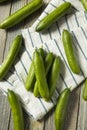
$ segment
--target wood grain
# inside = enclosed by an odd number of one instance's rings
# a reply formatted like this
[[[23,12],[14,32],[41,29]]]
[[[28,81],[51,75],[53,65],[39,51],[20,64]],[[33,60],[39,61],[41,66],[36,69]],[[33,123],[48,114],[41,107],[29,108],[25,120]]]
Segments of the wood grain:
[[[10,46],[13,40],[16,36],[17,35],[21,33],[21,28],[23,27],[24,23],[24,21],[20,23],[14,27],[11,28],[7,30],[7,38],[6,43],[4,56],[6,57],[6,55],[8,52]],[[26,1],[22,0],[21,1],[20,0],[14,1],[16,2],[12,1],[12,2],[10,14],[14,13],[14,12],[22,7],[26,4]],[[14,126],[13,125],[12,115],[10,112],[9,118],[9,122],[10,120],[8,128],[9,130],[13,130]]]
[[[66,113],[66,117],[64,125],[63,130],[87,130],[87,122],[86,124],[87,118],[86,114],[87,112],[87,103],[83,101],[82,96],[83,86],[82,89],[80,84],[80,87],[74,91],[73,92],[71,95],[69,102],[68,108]],[[16,35],[21,33],[21,29],[31,26],[34,22],[40,15],[46,6],[50,1],[51,0],[44,0],[45,3],[43,7],[31,15],[19,24],[12,28],[7,30],[0,30],[0,62],[1,64],[3,60],[6,56],[8,52],[10,45],[11,44],[13,39],[14,39]],[[25,128],[25,130],[55,130],[54,119],[54,114],[55,108],[47,114],[41,121],[35,121],[32,119],[30,119],[28,115],[24,112]],[[14,126],[13,125],[12,114],[6,97],[4,96],[3,95],[1,91],[0,92],[0,130],[13,130]],[[17,0],[15,1],[10,1],[4,4],[1,4],[0,7],[0,21],[17,10],[22,7],[26,4],[30,2],[32,0]]]
[[[8,128],[9,121],[10,109],[8,104],[7,99],[1,92],[0,90],[0,130],[7,130]],[[7,33],[5,30],[0,30],[0,63],[2,63],[4,55],[5,47],[6,43]],[[7,3],[4,5],[5,4],[0,5],[0,23],[1,21],[1,20],[8,16],[10,12],[11,4],[12,3]]]
[[[81,88],[80,100],[79,105],[78,119],[77,128],[77,130],[87,130],[87,102],[83,100],[82,96],[84,85],[84,83]]]

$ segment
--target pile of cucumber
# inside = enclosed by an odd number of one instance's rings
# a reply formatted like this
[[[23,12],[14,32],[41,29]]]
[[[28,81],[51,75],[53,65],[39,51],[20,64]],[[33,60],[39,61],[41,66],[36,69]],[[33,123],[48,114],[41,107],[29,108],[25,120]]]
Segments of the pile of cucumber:
[[[60,73],[60,63],[61,61],[59,56],[55,56],[52,52],[46,53],[45,52],[42,47],[38,49],[36,49],[33,55],[32,62],[30,67],[29,72],[26,79],[25,86],[26,90],[29,91],[33,91],[34,95],[37,97],[41,97],[45,100],[47,101],[51,100],[52,97],[56,88],[58,79],[59,79]],[[28,4],[11,15],[4,20],[0,23],[0,28],[5,29],[12,27],[20,22],[28,16],[34,12],[38,9],[43,5],[43,0],[34,0]],[[71,92],[69,88],[67,87],[59,96],[55,112],[55,116],[54,117],[56,130],[62,130],[66,112],[68,102]],[[73,40],[69,31],[67,30],[63,30],[62,36],[62,40],[66,56],[68,63],[73,73],[78,74],[80,74],[80,67],[76,59],[72,45],[73,44]],[[18,97],[14,91],[8,90],[8,95],[7,93],[8,100],[10,104],[12,111],[14,122],[14,129],[17,130],[24,130],[24,122],[22,108]],[[40,21],[36,27],[36,30],[37,32],[42,31],[46,29],[50,26],[53,25],[51,24],[60,18],[60,17],[64,16],[67,11],[71,8],[71,3],[69,2],[65,2],[62,4],[49,14]],[[14,62],[19,51],[22,43],[22,37],[23,36],[19,35],[14,39],[8,54],[6,58],[2,64],[0,68],[0,80],[2,80],[7,74],[10,68]],[[87,81],[86,79],[85,86],[83,92],[83,99],[86,100],[87,100],[87,91],[86,93],[87,87]],[[80,0],[82,3],[86,11],[87,11],[87,1],[85,0]],[[1,3],[7,0],[0,0],[0,4]]]
[[[56,88],[58,79],[59,79],[61,68],[60,69],[61,64],[61,60],[59,56],[55,56],[52,52],[48,52],[48,53],[43,50],[43,48],[39,48],[34,51],[31,64],[30,67],[26,80],[25,85],[26,90],[28,91],[32,91],[37,98],[41,97],[46,101],[52,100],[51,99],[52,97]],[[80,67],[78,63],[74,54],[74,50],[72,44],[73,44],[73,40],[71,35],[69,31],[67,30],[63,30],[62,35],[62,40],[66,56],[68,63],[73,73],[78,74],[80,74]],[[56,130],[62,130],[64,120],[68,102],[70,94],[71,94],[70,87],[69,89],[67,85],[67,88],[60,94],[55,112],[55,122]],[[7,56],[5,60],[3,62],[0,68],[0,79],[2,80],[7,74],[10,68],[14,62],[19,51],[22,43],[22,35],[19,35],[14,39]],[[17,102],[17,95],[12,91],[8,90],[8,96],[9,102],[11,106],[13,115],[14,121],[14,127],[18,127],[19,127],[20,130],[20,125],[17,125],[15,126],[15,124],[17,124],[20,117],[23,118],[24,117],[21,115],[22,111],[21,108],[21,104],[19,103],[19,99]],[[86,100],[87,100],[87,91],[86,93],[87,85],[87,80],[86,80],[84,89],[83,94],[83,99]],[[18,111],[20,114],[16,114]],[[21,124],[21,121],[18,123]],[[13,106],[17,105],[16,106],[16,107]],[[23,119],[22,119],[22,123],[23,121]],[[14,129],[16,130],[16,128]],[[13,101],[14,100],[16,101]]]
[[[60,73],[60,58],[56,56],[52,55],[54,54],[50,52],[46,54],[44,54],[44,50],[41,48],[38,49],[34,51],[36,52],[34,52],[32,62],[29,70],[28,77],[27,75],[25,86],[27,90],[31,90],[34,91],[34,95],[37,97],[40,96],[46,100],[47,101],[49,101],[51,99],[56,87],[56,84],[58,80]]]

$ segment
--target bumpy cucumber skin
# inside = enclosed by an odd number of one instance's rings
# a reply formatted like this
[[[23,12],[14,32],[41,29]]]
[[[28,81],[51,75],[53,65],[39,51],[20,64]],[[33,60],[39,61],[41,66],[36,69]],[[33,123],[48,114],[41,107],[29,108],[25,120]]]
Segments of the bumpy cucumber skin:
[[[9,16],[0,23],[0,28],[5,29],[12,27],[20,22],[28,16],[37,10],[42,6],[43,2],[43,0],[34,0],[32,1],[28,4],[23,7],[14,13]]]
[[[33,90],[34,94],[35,97],[39,97],[40,95],[38,87],[38,85],[37,81],[35,82],[34,91]]]
[[[53,62],[54,57],[53,53],[49,52],[46,56],[46,57],[44,62],[46,77],[48,73]],[[38,83],[36,81],[34,88],[34,95],[35,97],[39,97],[40,96],[38,88]]]
[[[0,79],[3,79],[9,70],[13,63],[20,49],[22,42],[22,35],[18,35],[13,41],[7,56],[2,64],[0,68]]]
[[[38,85],[39,90],[41,97],[45,99],[46,100],[48,100],[49,96],[49,90],[47,82],[45,73],[45,69],[43,59],[40,54],[39,54],[37,50],[36,49],[33,55],[33,61],[35,73],[36,78]]]
[[[45,17],[38,23],[36,27],[36,31],[38,32],[42,31],[46,29],[50,26],[51,26],[52,22],[53,23],[61,17],[65,15],[65,14],[71,7],[71,3],[67,2],[66,2],[62,4],[49,14]]]
[[[33,89],[34,85],[36,80],[34,70],[33,61],[30,66],[30,68],[26,79],[25,86],[26,90],[28,91]]]
[[[65,52],[68,63],[73,73],[78,74],[80,73],[80,66],[79,66],[74,53],[73,46],[72,47],[73,43],[73,40],[69,31],[64,29],[62,35],[62,39]]]
[[[58,99],[58,101],[55,112],[54,117],[55,124],[56,130],[62,130],[63,126],[66,113],[66,109],[67,109],[68,102],[70,95],[70,89],[68,88],[66,88],[60,95]]]
[[[12,112],[12,113],[14,124],[14,130],[24,130],[24,120],[22,108],[19,100],[17,96],[12,90],[8,90],[8,92],[7,96]]]
[[[36,80],[34,69],[33,61],[30,66],[30,68],[25,82],[25,87],[27,91],[32,90],[33,90]],[[44,52],[43,48],[39,48],[38,51],[41,55],[43,58],[44,56]],[[35,92],[36,92],[36,91],[35,90]]]
[[[50,94],[49,99],[51,99],[56,88],[57,83],[60,75],[60,57],[55,57],[53,64],[50,71],[48,79],[48,83]]]

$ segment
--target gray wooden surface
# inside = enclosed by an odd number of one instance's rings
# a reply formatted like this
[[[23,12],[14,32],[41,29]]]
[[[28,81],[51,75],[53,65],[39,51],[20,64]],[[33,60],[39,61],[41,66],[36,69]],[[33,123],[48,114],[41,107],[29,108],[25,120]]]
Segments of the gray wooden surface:
[[[87,103],[83,101],[82,96],[83,85],[80,85],[79,88],[74,91],[73,92],[71,96],[69,101],[69,105],[67,111],[67,113],[65,121],[63,130],[87,130]],[[37,18],[41,13],[43,10],[45,6],[44,6],[26,19],[22,22],[13,28],[5,31],[0,29],[0,62],[1,64],[6,55],[9,49],[10,44],[13,39],[16,35],[21,33],[21,31],[19,31],[25,27],[28,27],[32,25]],[[48,113],[44,118],[43,120],[39,122],[40,121],[34,121],[28,117],[28,116],[24,111],[25,123],[25,130],[55,130],[54,121],[54,110],[56,109],[54,109]],[[13,130],[13,123],[11,111],[6,97],[3,95],[1,91],[0,92],[0,130]],[[10,14],[14,12],[29,2],[31,1],[29,0],[12,0],[14,1],[8,0],[9,1],[5,3],[0,5],[0,21],[6,17]],[[51,0],[43,0],[47,3]]]

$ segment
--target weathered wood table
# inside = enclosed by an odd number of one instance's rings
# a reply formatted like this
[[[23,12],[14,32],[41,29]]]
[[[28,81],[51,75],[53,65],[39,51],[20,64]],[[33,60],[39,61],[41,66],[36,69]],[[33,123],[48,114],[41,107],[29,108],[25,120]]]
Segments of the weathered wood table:
[[[67,111],[66,119],[65,121],[63,130],[87,130],[87,103],[83,101],[82,96],[83,85],[81,85],[74,91],[73,92],[69,101],[69,105]],[[31,26],[37,18],[41,13],[43,10],[45,6],[43,7],[34,13],[22,22],[13,28],[8,30],[0,30],[0,62],[1,64],[4,58],[5,58],[7,53],[9,49],[10,44],[11,42],[17,34],[21,33],[21,29]],[[30,119],[28,115],[24,112],[25,118],[25,130],[55,130],[54,121],[54,109],[48,113],[44,118],[43,120],[39,122],[40,121],[34,121],[31,119]],[[0,92],[0,130],[13,130],[13,124],[11,111],[6,97],[3,95],[1,91]],[[29,0],[11,0],[13,1],[9,0],[8,1],[7,3],[0,4],[0,21],[17,10],[22,7],[29,2],[31,1]],[[47,3],[49,3],[50,0],[43,0]]]

